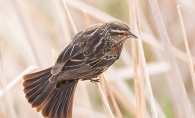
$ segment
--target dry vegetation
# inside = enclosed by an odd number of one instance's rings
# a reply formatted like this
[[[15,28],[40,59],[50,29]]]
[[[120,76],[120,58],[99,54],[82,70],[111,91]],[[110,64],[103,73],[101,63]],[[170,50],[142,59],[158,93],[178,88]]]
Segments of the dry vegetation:
[[[57,54],[68,44],[75,33],[92,24],[116,20],[129,24],[131,28],[140,39],[133,39],[126,42],[120,59],[103,74],[100,77],[102,82],[93,84],[88,81],[80,82],[76,91],[74,102],[73,114],[74,118],[154,118],[194,118],[195,114],[195,76],[194,72],[195,60],[195,41],[193,37],[195,37],[195,18],[194,14],[195,10],[195,2],[192,0],[185,1],[177,0],[161,0],[163,1],[149,0],[140,1],[132,0],[65,0],[68,8],[68,10],[61,0],[51,0],[47,1],[33,0],[2,0],[0,3],[0,118],[42,118],[41,114],[36,112],[36,110],[31,108],[24,96],[22,84],[22,75],[49,67],[53,65]]]

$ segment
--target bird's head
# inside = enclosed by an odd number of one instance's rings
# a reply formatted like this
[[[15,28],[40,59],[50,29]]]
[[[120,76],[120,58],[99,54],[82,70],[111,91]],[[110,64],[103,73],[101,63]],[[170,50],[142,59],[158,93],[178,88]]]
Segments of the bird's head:
[[[103,27],[104,27],[108,30],[107,34],[110,35],[110,39],[113,39],[111,40],[117,43],[124,43],[126,39],[131,38],[139,38],[134,34],[132,33],[129,27],[129,26],[124,23],[123,23],[116,21],[110,21],[112,22],[108,22],[103,25]]]

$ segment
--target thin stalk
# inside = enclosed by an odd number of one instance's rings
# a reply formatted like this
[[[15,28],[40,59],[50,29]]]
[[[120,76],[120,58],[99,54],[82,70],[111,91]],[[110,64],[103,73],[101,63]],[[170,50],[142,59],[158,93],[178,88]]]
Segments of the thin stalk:
[[[141,114],[141,117],[139,118],[146,118],[146,107],[145,92],[145,81],[144,76],[145,75],[141,74],[141,75],[140,79],[141,77],[140,82],[140,90],[141,94],[140,92],[141,105],[139,106],[141,106],[140,110]],[[142,73],[144,72],[142,63],[140,63],[140,69],[141,73]]]
[[[10,93],[7,92],[7,95],[6,93],[3,99],[2,100],[0,96],[0,99],[4,104],[1,106],[5,108],[5,116],[3,117],[7,117],[16,118],[16,113],[14,109],[14,106],[12,100],[12,96],[11,98]],[[4,58],[2,44],[2,39],[0,39],[0,72],[1,76],[0,77],[1,77],[0,82],[0,87],[3,89],[0,91],[3,91],[7,85],[7,81],[4,69],[4,60],[3,56]]]
[[[130,91],[128,87],[124,81],[120,80],[115,81],[117,82],[110,82],[110,86],[111,90],[113,93],[118,102],[124,110],[132,116],[132,118],[138,118],[136,113],[134,96],[131,92],[129,95],[129,92],[128,92],[123,88],[126,88],[127,86],[128,91]],[[117,79],[119,79],[118,77]]]
[[[195,77],[193,65],[190,52],[189,48],[186,34],[183,21],[180,8],[182,6],[177,6],[178,16],[179,14],[180,24],[182,29],[182,33],[184,41],[186,51],[188,58],[188,62],[190,70],[190,72],[193,84],[194,90],[195,93]]]
[[[170,64],[172,72],[171,70],[171,72],[173,79],[174,83],[172,83],[176,86],[174,86],[180,94],[180,98],[179,98],[183,105],[183,109],[185,112],[187,118],[194,118],[193,114],[189,101],[184,85],[183,80],[182,82],[181,72],[180,74],[179,70],[176,59],[175,59],[171,44],[166,30],[164,22],[162,18],[158,4],[156,0],[149,0],[150,6],[152,10],[152,11],[160,36],[163,43],[164,48],[166,56]]]
[[[95,82],[96,87],[97,87],[101,98],[105,107],[110,118],[114,118],[114,115],[113,115],[108,103],[102,89],[101,88],[100,84],[98,83],[100,82]]]
[[[141,71],[144,76],[144,77],[146,81],[146,85],[150,99],[149,101],[151,108],[152,117],[154,118],[158,118],[156,107],[154,100],[152,89],[149,76],[148,71],[146,64],[145,56],[144,53],[142,44],[141,40],[137,40],[138,48],[139,55],[140,59],[141,62],[140,62],[143,67],[144,68],[140,70],[143,70],[143,72]],[[138,25],[139,25],[139,24],[139,20],[137,20],[137,22],[138,24],[134,27],[138,29],[140,26],[136,26]],[[133,15],[132,17],[134,17]],[[135,23],[134,21],[133,23]],[[138,15],[137,16],[138,18]]]
[[[68,23],[64,13],[64,9],[62,5],[60,0],[49,0],[48,2],[51,9],[53,9],[49,11],[51,11],[52,18],[53,20],[53,24],[55,32],[56,38],[59,39],[55,41],[57,41],[57,45],[58,49],[62,49],[60,48],[64,47],[64,44],[68,44],[70,42],[71,38],[68,26]]]
[[[83,9],[82,12],[83,10],[83,14],[85,18],[86,25],[88,28],[91,24],[89,19],[89,15],[87,11],[88,10]]]
[[[66,16],[67,14],[68,19],[73,30],[74,34],[77,34],[78,31],[77,30],[71,16],[68,8],[65,1],[66,0],[62,0],[63,5],[65,10]]]
[[[150,102],[152,117],[154,118],[158,118],[158,117],[155,104],[154,101],[152,89],[149,76],[146,64],[145,56],[143,50],[143,48],[141,40],[137,40],[138,46],[139,51],[138,49],[140,56],[139,54],[141,61],[142,65],[143,63],[144,77],[145,77],[147,90],[150,97],[149,104]]]
[[[30,15],[24,11],[29,11],[26,8],[26,7],[23,2],[19,2],[18,0],[12,0],[14,1],[10,1],[10,2],[15,10],[16,13],[20,23],[21,27],[22,28],[26,39],[27,39],[28,43],[28,44],[30,47],[30,49],[33,55],[34,59],[36,63],[36,65],[39,65],[39,67],[42,67],[42,63],[41,62],[39,59],[38,53],[37,52],[35,48],[36,47],[33,42],[34,39],[38,38],[39,34],[38,36],[36,32],[35,34],[35,30],[34,28],[31,20],[28,15]]]
[[[143,63],[140,63],[140,68],[141,66],[140,70],[141,74],[140,81],[140,93],[141,91],[140,96],[141,102],[140,106],[141,118],[145,118],[146,116],[146,111],[145,96],[145,83],[144,74],[143,74],[144,72],[143,67]],[[138,0],[136,0],[135,3],[135,11],[136,19],[137,27],[140,38],[141,40],[141,34],[140,36],[141,30],[140,17],[139,13]]]
[[[134,39],[131,39],[131,43],[132,57],[133,66],[134,78],[134,86],[135,90],[136,102],[136,112],[137,118],[141,118],[141,95],[139,79],[137,78],[139,78],[138,71],[138,64],[139,62],[137,52],[137,46],[136,39],[132,38]],[[129,0],[129,7],[130,19],[130,23],[131,29],[134,33],[135,29],[134,23],[135,21],[135,6],[134,4],[135,0]]]
[[[118,118],[123,118],[122,114],[117,103],[115,98],[110,88],[110,85],[109,85],[105,75],[104,73],[100,75],[104,75],[102,77],[105,82],[106,86],[108,90],[108,92],[111,98],[111,100],[113,104],[115,110]]]
[[[8,84],[5,88],[0,91],[0,98],[1,98],[7,93],[12,90],[12,89],[18,85],[22,82],[23,75],[28,73],[33,72],[39,68],[35,66],[30,66],[26,69],[14,79],[13,80],[13,81]]]

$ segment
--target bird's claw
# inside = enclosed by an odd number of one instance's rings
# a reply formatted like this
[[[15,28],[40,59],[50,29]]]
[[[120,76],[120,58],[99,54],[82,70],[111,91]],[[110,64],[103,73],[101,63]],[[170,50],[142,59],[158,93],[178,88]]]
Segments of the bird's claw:
[[[99,82],[101,81],[97,78],[93,78],[89,81],[93,83],[95,82]]]

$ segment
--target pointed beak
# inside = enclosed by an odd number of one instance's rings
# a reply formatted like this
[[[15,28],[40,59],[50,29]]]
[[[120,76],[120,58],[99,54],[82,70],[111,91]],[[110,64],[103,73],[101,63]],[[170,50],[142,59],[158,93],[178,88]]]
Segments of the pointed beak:
[[[137,38],[140,39],[138,37],[129,30],[129,38]]]

